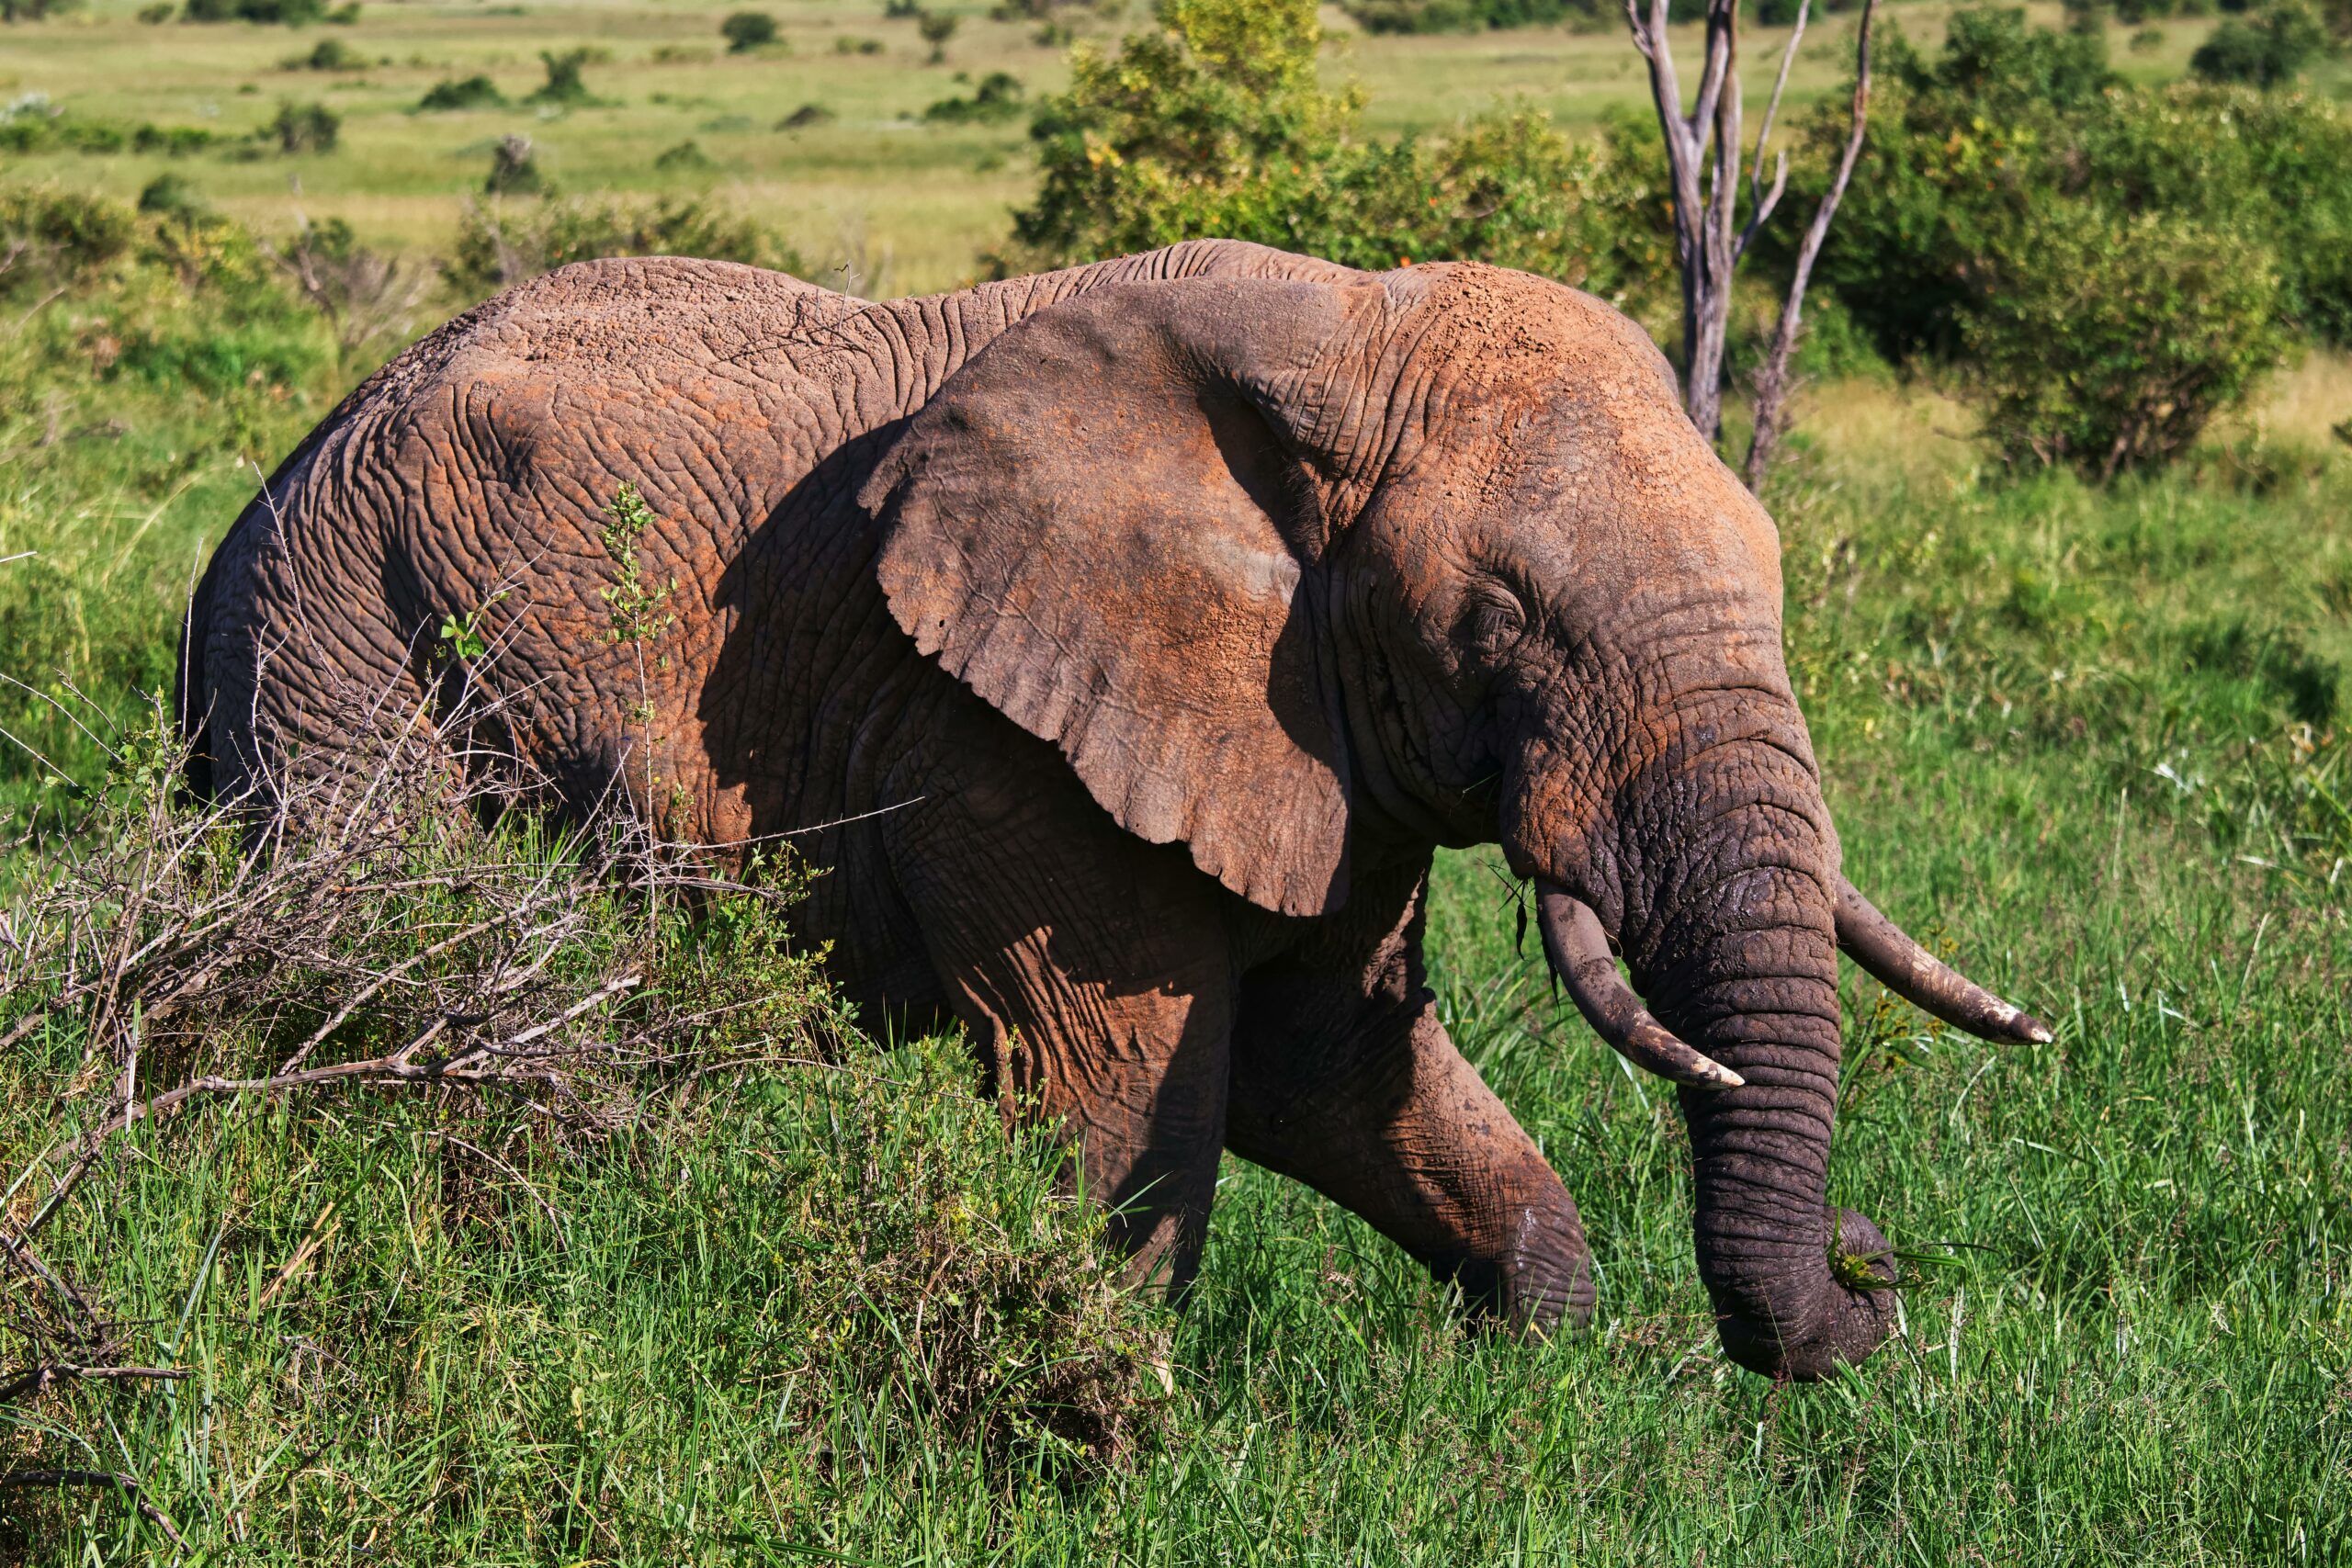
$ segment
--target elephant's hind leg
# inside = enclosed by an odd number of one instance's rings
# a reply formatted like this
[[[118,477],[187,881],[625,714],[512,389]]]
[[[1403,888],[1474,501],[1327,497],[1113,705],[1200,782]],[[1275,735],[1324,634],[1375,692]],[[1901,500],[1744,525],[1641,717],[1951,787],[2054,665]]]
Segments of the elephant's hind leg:
[[[1297,955],[1246,976],[1235,1033],[1227,1141],[1236,1154],[1306,1183],[1363,1217],[1442,1278],[1457,1281],[1474,1308],[1495,1319],[1538,1330],[1589,1322],[1594,1301],[1589,1253],[1577,1205],[1533,1143],[1449,1039],[1420,981],[1419,888],[1408,914],[1370,948]]]

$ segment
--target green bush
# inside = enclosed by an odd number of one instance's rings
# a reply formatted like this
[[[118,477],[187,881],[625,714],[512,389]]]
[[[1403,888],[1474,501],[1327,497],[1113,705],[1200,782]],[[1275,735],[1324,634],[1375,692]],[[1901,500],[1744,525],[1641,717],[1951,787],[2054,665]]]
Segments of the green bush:
[[[0,111],[0,151],[21,152],[67,151],[110,156],[129,149],[143,152],[161,152],[175,155],[203,148],[223,140],[218,133],[196,126],[160,128],[149,123],[131,128],[121,122],[86,118],[56,108],[41,94],[29,94]]]
[[[1370,268],[1464,257],[1553,276],[1634,305],[1657,291],[1671,259],[1661,195],[1645,181],[1657,161],[1632,133],[1617,130],[1601,150],[1576,147],[1541,113],[1494,112],[1438,133],[1382,141],[1357,136],[1358,96],[1323,90],[1315,71],[1318,30],[1309,0],[1162,0],[1160,30],[1130,38],[1115,59],[1080,50],[1069,91],[1045,101],[1033,126],[1045,177],[1036,203],[1015,216],[1019,260],[1060,265],[1210,235],[1240,238]]]
[[[2285,346],[2275,322],[2278,280],[2267,256],[2250,236],[2203,228],[2157,212],[2117,220],[2085,204],[2061,202],[2039,211],[1991,263],[1985,299],[1963,322],[1967,383],[1981,406],[1986,439],[2011,462],[2073,468],[2103,481],[2126,469],[2160,465],[2179,455],[2217,412],[2237,405]]]
[[[183,14],[186,20],[197,23],[220,23],[236,21],[299,27],[322,19],[326,10],[322,0],[187,0]]]
[[[748,53],[777,44],[779,35],[776,22],[773,16],[763,12],[745,11],[730,14],[721,22],[719,32],[728,40],[729,53]]]
[[[1951,360],[1962,354],[1965,322],[1985,305],[1994,257],[2014,254],[2033,215],[2055,203],[2083,201],[2109,220],[2155,212],[2211,230],[2259,236],[2278,271],[2277,306],[2282,324],[2334,343],[2352,342],[2352,120],[2340,107],[2305,96],[2187,85],[2127,88],[2107,73],[2100,38],[2027,28],[2019,12],[1958,12],[1943,56],[1930,62],[1891,33],[1883,53],[1869,138],[1816,274],[1893,360]],[[1815,118],[1792,189],[1801,210],[1817,196],[1845,133],[1844,109],[1832,105]],[[1768,256],[1785,266],[1794,231],[1776,225],[1763,236]]]
[[[369,62],[368,58],[339,39],[330,38],[320,41],[308,54],[290,57],[281,62],[281,69],[290,71],[346,72],[365,69]]]
[[[2316,15],[2298,0],[2275,0],[2249,18],[2225,18],[2190,57],[2191,73],[2203,81],[2271,87],[2294,79],[2324,52],[2329,41],[2328,32]]]
[[[656,156],[653,166],[658,171],[667,173],[690,173],[709,171],[716,167],[715,163],[695,140],[689,140],[666,149]]]
[[[321,104],[298,105],[285,102],[261,135],[276,141],[284,154],[323,153],[334,151],[339,141],[341,118]]]
[[[0,255],[10,259],[0,272],[0,288],[15,288],[28,280],[74,279],[89,276],[129,252],[138,231],[135,215],[126,207],[101,197],[45,186],[0,187]]]
[[[804,269],[797,254],[753,220],[705,200],[664,197],[649,202],[612,197],[593,199],[550,197],[526,207],[475,201],[463,212],[454,253],[443,262],[443,276],[459,293],[472,299],[571,262],[614,256],[677,255],[734,261],[797,272]]]
[[[1598,0],[1346,0],[1341,8],[1370,34],[1401,34],[1461,32],[1549,25],[1566,20],[1596,23],[1604,17]]]
[[[603,51],[592,46],[562,51],[542,51],[540,57],[546,71],[546,82],[525,99],[526,103],[561,108],[590,107],[598,101],[586,86],[583,76],[583,66],[603,58]]]
[[[1034,205],[1015,215],[1015,242],[1035,255],[1055,264],[1142,249],[1192,236],[1186,214],[1268,172],[1326,158],[1352,126],[1362,100],[1355,93],[1326,93],[1316,81],[1316,51],[1321,36],[1312,0],[1159,0],[1159,29],[1128,37],[1115,58],[1081,44],[1071,56],[1072,82],[1067,92],[1044,100],[1031,128],[1045,178]]]
[[[210,209],[195,186],[175,174],[165,173],[150,181],[141,190],[137,202],[137,210],[141,213],[185,220],[204,217]]]
[[[223,140],[220,133],[199,127],[162,127],[142,123],[131,136],[132,150],[144,153],[161,152],[173,157],[183,156],[209,148]]]
[[[503,107],[506,101],[492,78],[484,73],[462,79],[445,79],[427,90],[416,107],[416,112],[449,112]]]
[[[992,72],[980,81],[970,97],[949,97],[931,104],[923,112],[923,120],[933,123],[998,123],[1019,117],[1025,107],[1023,85],[1009,72]]]
[[[2297,333],[2337,344],[2352,344],[2352,111],[2312,96],[2182,84],[2164,90],[2119,96],[2113,112],[2092,119],[2069,154],[2083,161],[2075,189],[2128,212],[2174,212],[2213,227],[2255,236],[2275,259],[2279,279],[2278,310],[2280,322]]]

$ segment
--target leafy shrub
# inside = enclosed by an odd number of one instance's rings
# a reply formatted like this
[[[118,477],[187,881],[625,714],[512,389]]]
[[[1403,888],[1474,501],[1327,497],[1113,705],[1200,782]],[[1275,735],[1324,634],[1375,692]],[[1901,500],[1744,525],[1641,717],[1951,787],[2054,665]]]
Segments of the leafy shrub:
[[[0,109],[0,150],[20,152],[57,150],[100,154],[117,154],[128,148],[142,152],[161,152],[175,155],[208,147],[224,139],[218,133],[199,127],[160,127],[145,123],[133,128],[116,121],[90,118],[64,112],[40,94],[28,94]]]
[[[2109,113],[2092,118],[2066,155],[2081,160],[2079,181],[2065,186],[2128,212],[2166,212],[2248,236],[2270,254],[2278,273],[2278,312],[2283,325],[2335,344],[2352,343],[2352,111],[2310,96],[2181,84],[2165,90],[2120,96]]]
[[[1566,20],[1599,22],[1603,15],[1597,0],[1346,0],[1341,8],[1370,34],[1401,34],[1458,32],[1549,25]]]
[[[507,101],[488,74],[477,74],[464,79],[445,79],[427,90],[416,107],[416,112],[449,112],[503,107]]]
[[[484,191],[492,195],[537,195],[547,190],[547,184],[536,162],[531,139],[518,134],[508,134],[493,148],[492,168],[485,181]]]
[[[933,102],[923,111],[923,120],[933,123],[997,123],[1017,118],[1025,107],[1023,85],[1010,73],[1000,71],[987,74],[969,97],[952,97]]]
[[[201,217],[210,210],[199,193],[189,182],[172,173],[165,173],[150,181],[141,190],[137,201],[137,210],[141,213],[185,220]]]
[[[665,150],[656,157],[653,167],[659,172],[673,173],[708,171],[716,166],[713,161],[695,141],[688,140]]]
[[[326,10],[322,0],[187,0],[183,13],[186,20],[196,23],[222,23],[235,21],[298,27],[321,19]]]
[[[209,148],[223,139],[220,134],[205,128],[182,126],[160,127],[151,124],[141,124],[132,135],[131,143],[134,150],[143,153],[162,152],[169,156],[179,157]]]
[[[609,197],[594,199],[549,197],[526,208],[475,202],[462,214],[456,248],[443,265],[444,276],[458,292],[474,299],[571,262],[614,256],[672,255],[705,257],[799,271],[802,265],[797,254],[752,220],[703,200],[664,197],[649,202]]]
[[[1245,239],[1377,269],[1421,260],[1473,258],[1541,273],[1629,300],[1656,288],[1670,258],[1670,238],[1660,240],[1660,197],[1633,173],[1657,164],[1574,146],[1540,113],[1493,113],[1441,133],[1385,142],[1356,139],[1357,96],[1322,90],[1316,77],[1316,14],[1307,0],[1163,0],[1160,31],[1130,38],[1115,60],[1079,51],[1069,91],[1046,101],[1033,126],[1046,177],[1035,205],[1015,216],[1022,261],[1066,264],[1211,235]]]
[[[1181,231],[1184,211],[1272,170],[1327,157],[1352,124],[1362,100],[1354,93],[1326,93],[1316,82],[1316,52],[1320,35],[1312,0],[1159,0],[1159,30],[1130,36],[1114,59],[1082,44],[1071,56],[1072,82],[1067,92],[1044,100],[1032,126],[1045,178],[1034,205],[1014,216],[1016,242],[1053,264],[1145,248],[1193,234]]]
[[[2102,481],[2129,468],[2160,465],[2182,452],[2217,412],[2239,403],[2284,347],[2274,319],[2278,280],[2267,257],[2242,235],[2217,232],[2155,212],[2108,222],[2095,210],[2069,202],[2039,212],[1994,262],[1985,299],[1963,323],[1969,382],[1982,404],[1986,438],[2011,461],[2074,467]]]
[[[177,12],[177,6],[169,0],[156,0],[156,3],[142,6],[136,15],[136,18],[142,24],[153,26],[168,23]]]
[[[262,135],[275,140],[285,154],[322,153],[334,151],[339,140],[341,118],[321,104],[297,105],[284,102]]]
[[[728,42],[730,54],[751,52],[777,44],[779,36],[777,25],[773,16],[763,12],[744,11],[731,14],[722,21],[719,30]]]
[[[0,288],[12,287],[29,278],[72,278],[88,276],[121,256],[130,248],[136,233],[136,219],[130,209],[104,197],[44,186],[30,187],[0,187]]]
[[[2308,97],[2182,85],[2151,90],[2121,86],[2107,73],[2100,37],[2029,28],[2018,12],[1957,12],[1943,57],[1930,62],[1892,34],[1883,53],[1868,141],[1817,273],[1891,360],[1956,358],[1966,321],[1984,305],[1994,256],[2017,254],[2018,235],[2051,203],[2082,200],[2109,217],[2152,212],[2256,237],[2272,254],[2280,284],[2276,299],[2282,321],[2332,342],[2352,341],[2352,124],[2342,108]],[[1792,186],[1799,202],[1817,195],[1846,130],[1841,107],[1817,116]],[[1761,241],[1785,265],[1789,235],[1775,227]]]
[[[546,82],[525,99],[526,103],[565,108],[593,106],[598,101],[585,85],[582,68],[603,57],[602,51],[593,47],[581,47],[560,53],[542,50],[540,56],[547,73]]]
[[[2326,50],[2329,36],[2318,17],[2298,0],[2276,0],[2249,18],[2225,18],[2190,57],[2191,73],[2203,81],[2271,87],[2294,79]]]
[[[943,62],[945,57],[945,46],[960,27],[960,17],[953,14],[925,9],[915,17],[918,34],[931,47],[927,61],[932,63]]]
[[[343,72],[363,70],[369,62],[367,58],[339,39],[322,39],[307,55],[297,55],[281,62],[281,69],[290,71]]]

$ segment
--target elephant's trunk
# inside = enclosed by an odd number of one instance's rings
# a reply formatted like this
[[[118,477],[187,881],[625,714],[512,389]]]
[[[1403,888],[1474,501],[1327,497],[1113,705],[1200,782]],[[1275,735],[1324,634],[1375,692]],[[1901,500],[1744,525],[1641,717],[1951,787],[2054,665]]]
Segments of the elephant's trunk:
[[[1894,1314],[1891,1293],[1856,1284],[1894,1276],[1883,1235],[1861,1214],[1826,1207],[1826,1167],[1837,1100],[1840,1052],[1833,907],[1828,891],[1808,873],[1755,865],[1717,885],[1709,897],[1670,918],[1661,937],[1651,991],[1669,1026],[1746,1080],[1737,1089],[1679,1090],[1693,1150],[1696,1258],[1716,1311],[1725,1348],[1741,1364],[1769,1375],[1809,1380],[1871,1353],[1885,1337]]]
[[[1816,784],[1795,753],[1759,738],[1720,747],[1666,787],[1650,790],[1634,839],[1665,848],[1626,894],[1623,942],[1634,981],[1658,1016],[1650,1024],[1733,1081],[1676,1073],[1694,1154],[1696,1256],[1729,1354],[1742,1365],[1770,1376],[1811,1380],[1871,1353],[1885,1337],[1894,1312],[1891,1292],[1866,1284],[1894,1277],[1884,1238],[1867,1218],[1826,1207],[1826,1172],[1840,1066],[1835,859]],[[1574,902],[1547,886],[1547,940]]]

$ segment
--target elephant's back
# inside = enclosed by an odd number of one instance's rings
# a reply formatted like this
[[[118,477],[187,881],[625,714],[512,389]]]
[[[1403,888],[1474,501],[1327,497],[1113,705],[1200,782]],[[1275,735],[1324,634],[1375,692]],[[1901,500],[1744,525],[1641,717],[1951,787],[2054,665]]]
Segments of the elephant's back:
[[[720,581],[750,534],[851,430],[866,371],[846,323],[866,306],[778,272],[680,257],[577,263],[514,288],[442,326],[367,378],[288,456],[217,549],[190,618],[182,682],[184,724],[202,738],[207,710],[295,713],[321,682],[356,678],[370,687],[413,681],[444,617],[481,615],[530,696],[518,737],[544,757],[597,770],[627,710],[605,590],[618,570],[607,512],[625,486],[641,495],[652,520],[636,542],[637,568],[648,581],[666,584],[673,670],[707,669],[731,616],[718,607]],[[262,649],[280,645],[320,649],[334,669],[305,670],[280,655],[263,671]]]

